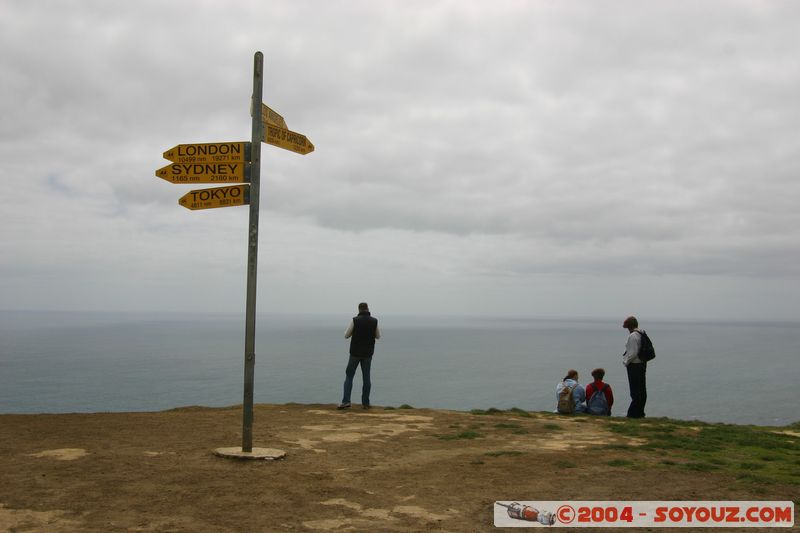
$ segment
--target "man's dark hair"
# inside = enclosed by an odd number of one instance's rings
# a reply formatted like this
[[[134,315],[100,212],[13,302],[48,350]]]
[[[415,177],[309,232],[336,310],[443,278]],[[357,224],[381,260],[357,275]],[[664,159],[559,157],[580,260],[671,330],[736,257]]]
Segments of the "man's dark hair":
[[[359,303],[358,308],[359,312],[369,311],[369,308],[367,303],[365,302],[361,302],[363,303]]]
[[[638,328],[638,321],[636,317],[634,316],[629,316],[629,317],[625,319],[623,326],[627,328],[627,327]]]
[[[592,371],[591,374],[595,380],[602,381],[604,377],[606,371],[602,368],[597,368]]]

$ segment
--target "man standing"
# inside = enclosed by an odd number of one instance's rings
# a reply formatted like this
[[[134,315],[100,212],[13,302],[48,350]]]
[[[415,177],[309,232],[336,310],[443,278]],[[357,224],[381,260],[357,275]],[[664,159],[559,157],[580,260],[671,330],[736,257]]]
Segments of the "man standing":
[[[346,376],[342,401],[337,409],[347,409],[351,407],[350,400],[354,377],[357,367],[361,366],[363,384],[362,389],[362,409],[370,409],[370,403],[369,396],[371,388],[370,373],[372,357],[374,353],[375,340],[381,337],[377,319],[371,316],[367,303],[361,302],[358,307],[359,314],[353,318],[345,333],[345,339],[350,338],[350,355],[346,370]]]
[[[626,366],[629,383],[631,402],[627,412],[627,417],[632,418],[644,418],[645,414],[644,409],[647,398],[646,385],[646,375],[647,363],[639,359],[638,355],[640,351],[641,343],[641,334],[638,328],[638,322],[637,318],[633,316],[629,316],[623,323],[623,327],[629,330],[629,334],[623,356],[623,364]]]

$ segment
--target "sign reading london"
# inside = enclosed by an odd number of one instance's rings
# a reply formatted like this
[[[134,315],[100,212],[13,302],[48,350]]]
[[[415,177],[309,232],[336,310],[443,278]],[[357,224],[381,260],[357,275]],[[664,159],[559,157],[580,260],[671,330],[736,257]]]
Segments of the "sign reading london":
[[[226,162],[244,162],[249,161],[250,142],[221,142],[217,143],[180,144],[162,153],[164,158],[175,163],[203,163]]]
[[[179,205],[191,210],[195,210],[246,205],[250,203],[250,185],[236,185],[234,186],[200,189],[191,191],[179,199]]]
[[[240,183],[249,181],[249,174],[247,164],[242,162],[225,162],[221,163],[174,163],[156,170],[155,175],[160,178],[175,184],[210,183]]]

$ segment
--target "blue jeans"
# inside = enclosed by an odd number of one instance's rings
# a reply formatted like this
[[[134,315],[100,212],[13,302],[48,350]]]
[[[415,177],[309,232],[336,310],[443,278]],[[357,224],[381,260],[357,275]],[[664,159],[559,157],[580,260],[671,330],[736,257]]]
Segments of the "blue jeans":
[[[346,378],[344,384],[344,391],[342,403],[350,403],[353,381],[357,367],[361,364],[362,378],[363,383],[362,392],[362,405],[370,405],[369,396],[371,388],[370,372],[372,357],[365,358],[350,356],[346,369]]]

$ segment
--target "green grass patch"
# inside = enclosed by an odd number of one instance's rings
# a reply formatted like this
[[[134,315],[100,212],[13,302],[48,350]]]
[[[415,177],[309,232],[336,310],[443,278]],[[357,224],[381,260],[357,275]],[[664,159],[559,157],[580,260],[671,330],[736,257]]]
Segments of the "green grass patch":
[[[494,425],[495,428],[504,429],[518,429],[522,427],[521,425],[513,423],[499,423]]]
[[[479,438],[483,438],[484,436],[483,434],[473,431],[466,431],[453,435],[446,435],[437,437],[441,440],[469,440]]]
[[[614,467],[618,467],[631,466],[634,464],[633,461],[622,459],[615,459],[607,462],[606,461],[606,465]]]
[[[414,409],[414,407],[408,404],[403,404],[399,406],[398,409]]]
[[[387,410],[395,410],[396,408],[392,406],[386,406],[382,409]]]
[[[575,468],[578,466],[574,463],[569,461],[559,460],[560,461],[556,461],[555,465],[559,468],[565,469],[570,468]]]
[[[680,464],[679,467],[690,471],[707,472],[721,469],[718,465],[715,465],[708,462],[687,462],[689,463]]]
[[[518,430],[513,430],[511,433],[515,435],[526,435],[530,433],[530,431],[526,429],[516,429]]]
[[[487,415],[495,415],[504,413],[504,411],[493,407],[486,410],[474,409],[470,411],[471,414],[480,416]]]
[[[523,455],[525,452],[517,451],[495,451],[491,452],[487,452],[483,454],[491,457],[510,456],[516,456]]]
[[[479,416],[492,415],[498,415],[502,414],[525,417],[530,417],[534,416],[530,413],[521,409],[514,407],[506,411],[492,407],[486,410],[480,409],[474,409],[469,411],[470,414]]]
[[[749,472],[744,472],[746,473],[741,473],[736,476],[736,480],[745,481],[763,483],[764,479],[763,477]]]
[[[547,423],[543,425],[544,430],[545,429],[554,430],[563,430],[563,427],[557,424],[553,423]]]
[[[684,421],[660,418],[635,420],[620,419],[601,421],[606,429],[619,436],[640,439],[645,443],[641,446],[606,445],[605,449],[623,449],[646,454],[669,455],[670,460],[657,463],[665,467],[677,467],[694,471],[712,471],[728,474],[743,482],[764,484],[781,483],[792,485],[800,484],[800,438],[783,432],[787,428],[778,428]]]

